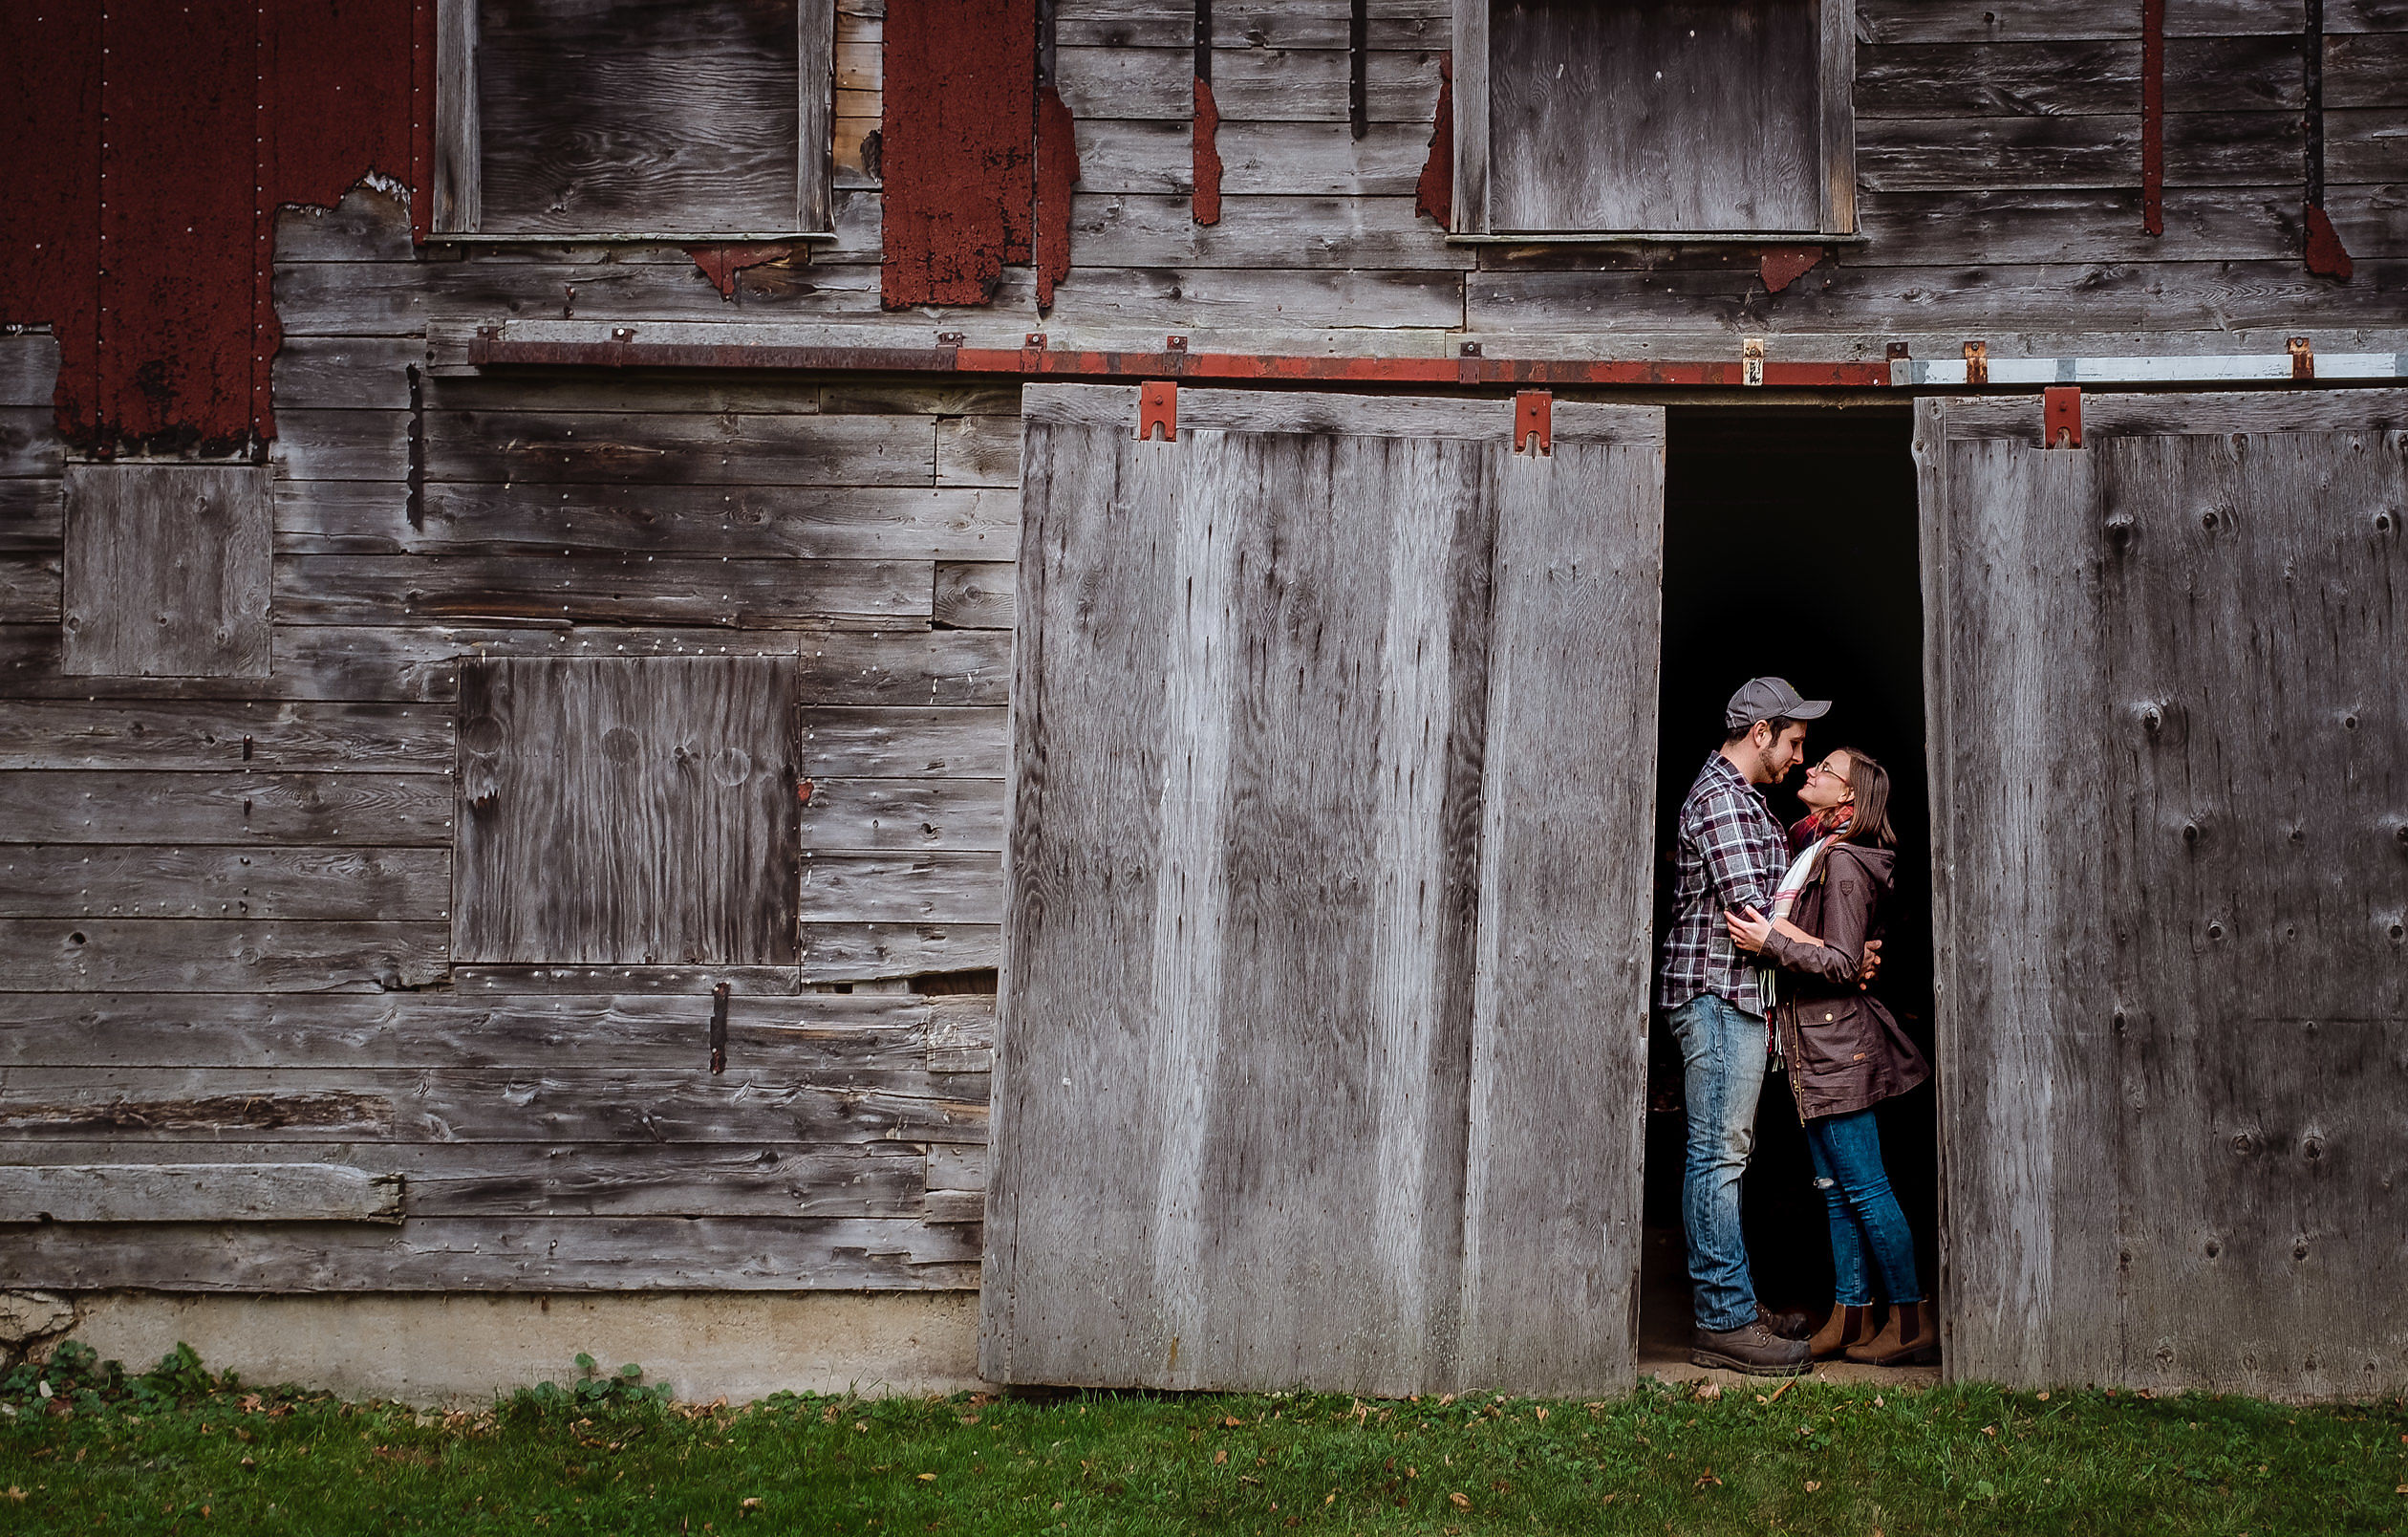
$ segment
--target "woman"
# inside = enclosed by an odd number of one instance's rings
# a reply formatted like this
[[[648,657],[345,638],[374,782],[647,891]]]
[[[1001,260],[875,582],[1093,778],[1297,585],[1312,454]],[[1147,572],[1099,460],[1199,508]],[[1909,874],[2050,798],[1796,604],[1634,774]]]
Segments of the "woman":
[[[1836,1275],[1835,1308],[1811,1343],[1814,1356],[1891,1365],[1937,1358],[1938,1324],[1917,1276],[1912,1235],[1884,1171],[1873,1106],[1921,1085],[1930,1075],[1926,1062],[1883,1006],[1856,986],[1865,942],[1879,935],[1881,908],[1891,888],[1895,840],[1887,815],[1889,778],[1878,762],[1860,751],[1842,748],[1810,770],[1798,796],[1810,812],[1792,832],[1797,856],[1777,889],[1774,915],[1726,915],[1734,943],[1779,968],[1772,1023],[1807,1137],[1816,1180],[1827,1203]],[[1891,1307],[1878,1336],[1868,1327],[1875,1272]]]

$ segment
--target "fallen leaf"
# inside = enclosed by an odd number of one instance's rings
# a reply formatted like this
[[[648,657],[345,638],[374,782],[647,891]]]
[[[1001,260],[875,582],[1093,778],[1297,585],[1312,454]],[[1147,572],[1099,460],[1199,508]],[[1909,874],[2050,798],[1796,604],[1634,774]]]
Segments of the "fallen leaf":
[[[1060,1510],[1064,1507],[1063,1502],[1058,1501],[1053,1503],[1050,1508],[1053,1510]]]
[[[1804,1487],[1807,1493],[1817,1492],[1821,1485],[1818,1481],[1805,1481]]]
[[[245,1456],[240,1461],[238,1465],[246,1469],[255,1468],[256,1464],[255,1459],[249,1456]]]
[[[0,1496],[16,1503],[24,1503],[29,1497],[27,1491],[20,1487],[12,1484],[6,1489]]]
[[[1228,1459],[1227,1449],[1223,1448],[1215,1450],[1213,1461],[1215,1465],[1225,1465]]]
[[[1994,1424],[1982,1427],[1981,1433],[1989,1437],[1995,1438],[1998,1433],[1998,1427]]]
[[[1721,1385],[1714,1382],[1709,1381],[1700,1385],[1695,1392],[1696,1400],[1709,1402],[1718,1400],[1723,1393]]]
[[[762,1508],[764,1501],[760,1497],[747,1497],[740,1500],[740,1509],[746,1510],[752,1510]]]
[[[1452,1492],[1448,1496],[1450,1504],[1460,1509],[1468,1511],[1471,1507],[1471,1502],[1468,1496],[1460,1492]]]
[[[1242,1420],[1236,1417],[1228,1417],[1223,1421],[1223,1425],[1228,1428],[1239,1428],[1242,1424]]]
[[[1262,1479],[1250,1475],[1239,1475],[1239,1483],[1243,1485],[1258,1485],[1262,1483]]]
[[[2037,1396],[2038,1401],[2046,1402],[2050,1400],[2051,1396],[2048,1391],[2042,1391]],[[2403,1440],[2408,1440],[2408,1438],[2403,1438]]]
[[[1548,1417],[1549,1411],[1543,1407],[1539,1407],[1535,1410],[1535,1415],[1537,1420],[1544,1421]]]
[[[1872,1401],[1873,1407],[1878,1408],[1885,1407],[1882,1397],[1878,1396]]]
[[[1768,1401],[1776,1402],[1795,1383],[1797,1379],[1793,1377],[1783,1383],[1774,1391]]]
[[[1324,1498],[1324,1505],[1333,1505],[1337,1496],[1334,1490]]]
[[[1406,1470],[1406,1475],[1408,1480],[1417,1479],[1418,1475],[1416,1468],[1408,1464]]]
[[[1759,1394],[1755,1396],[1755,1401],[1759,1404],[1768,1404],[1771,1400],[1764,1395]]]
[[[1695,1482],[1694,1488],[1700,1490],[1709,1485],[1723,1486],[1723,1481],[1716,1477],[1709,1467],[1703,1475]]]
[[[935,1482],[938,1476],[932,1472],[924,1472],[916,1476],[918,1482]]]

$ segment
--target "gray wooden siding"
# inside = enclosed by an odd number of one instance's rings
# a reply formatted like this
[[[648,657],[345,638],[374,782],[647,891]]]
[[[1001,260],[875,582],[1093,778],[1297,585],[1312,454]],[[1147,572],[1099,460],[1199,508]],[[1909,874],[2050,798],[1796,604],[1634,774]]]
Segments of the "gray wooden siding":
[[[2400,1391],[2408,1324],[2397,1273],[2402,1128],[2403,911],[2408,909],[2397,659],[2408,631],[2400,521],[2408,491],[2397,430],[2408,395],[2379,391],[2333,400],[2256,395],[2096,398],[2086,402],[2083,449],[2042,450],[2031,402],[1926,402],[1918,444],[1924,480],[1941,1006],[1946,1360],[1954,1375],[2031,1386],[2098,1382],[2366,1398]]]
[[[1173,444],[1134,441],[1134,388],[1032,387],[1014,765],[1007,983],[980,1369],[998,1380],[1228,1389],[1292,1385],[1392,1395],[1492,1383],[1523,1391],[1617,1391],[1633,1371],[1647,884],[1644,851],[1566,829],[1645,816],[1654,729],[1662,415],[1633,408],[1559,407],[1551,460],[1511,451],[1512,404],[1199,391]]]

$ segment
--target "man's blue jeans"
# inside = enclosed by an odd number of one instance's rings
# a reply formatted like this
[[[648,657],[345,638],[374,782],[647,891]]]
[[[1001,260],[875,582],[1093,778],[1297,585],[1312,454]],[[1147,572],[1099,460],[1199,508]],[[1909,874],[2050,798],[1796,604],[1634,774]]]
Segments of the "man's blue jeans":
[[[1766,1020],[1708,992],[1672,1010],[1668,1018],[1684,1060],[1688,1126],[1683,1204],[1697,1328],[1718,1332],[1743,1328],[1756,1319],[1756,1304],[1741,1225],[1740,1185],[1754,1145],[1754,1121],[1771,1047]]]
[[[1835,1270],[1835,1303],[1845,1307],[1871,1304],[1871,1272],[1878,1269],[1888,1302],[1924,1301],[1918,1279],[1911,1232],[1886,1177],[1874,1111],[1869,1109],[1809,1121],[1805,1129],[1817,1184],[1826,1201]]]

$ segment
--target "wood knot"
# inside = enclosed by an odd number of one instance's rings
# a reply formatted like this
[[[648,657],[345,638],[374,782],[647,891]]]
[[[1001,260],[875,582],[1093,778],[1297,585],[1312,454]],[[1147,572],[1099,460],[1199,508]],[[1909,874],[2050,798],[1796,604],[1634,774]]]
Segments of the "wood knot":
[[[2182,826],[2182,836],[2186,843],[2196,844],[2201,836],[2201,831],[2196,823],[2187,822]]]
[[[2203,529],[2212,530],[2219,526],[2220,518],[2219,513],[2212,509],[2202,514],[2201,522]]]
[[[2222,1245],[2217,1241],[2209,1240],[2204,1246],[2204,1252],[2206,1257],[2211,1260],[2219,1257],[2222,1251]]]
[[[2396,523],[2393,515],[2387,511],[2377,511],[2374,517],[2374,526],[2378,532],[2389,532]]]
[[[2156,706],[2150,705],[2142,710],[2140,719],[2145,730],[2154,733],[2161,731],[2164,724],[2162,712]]]

